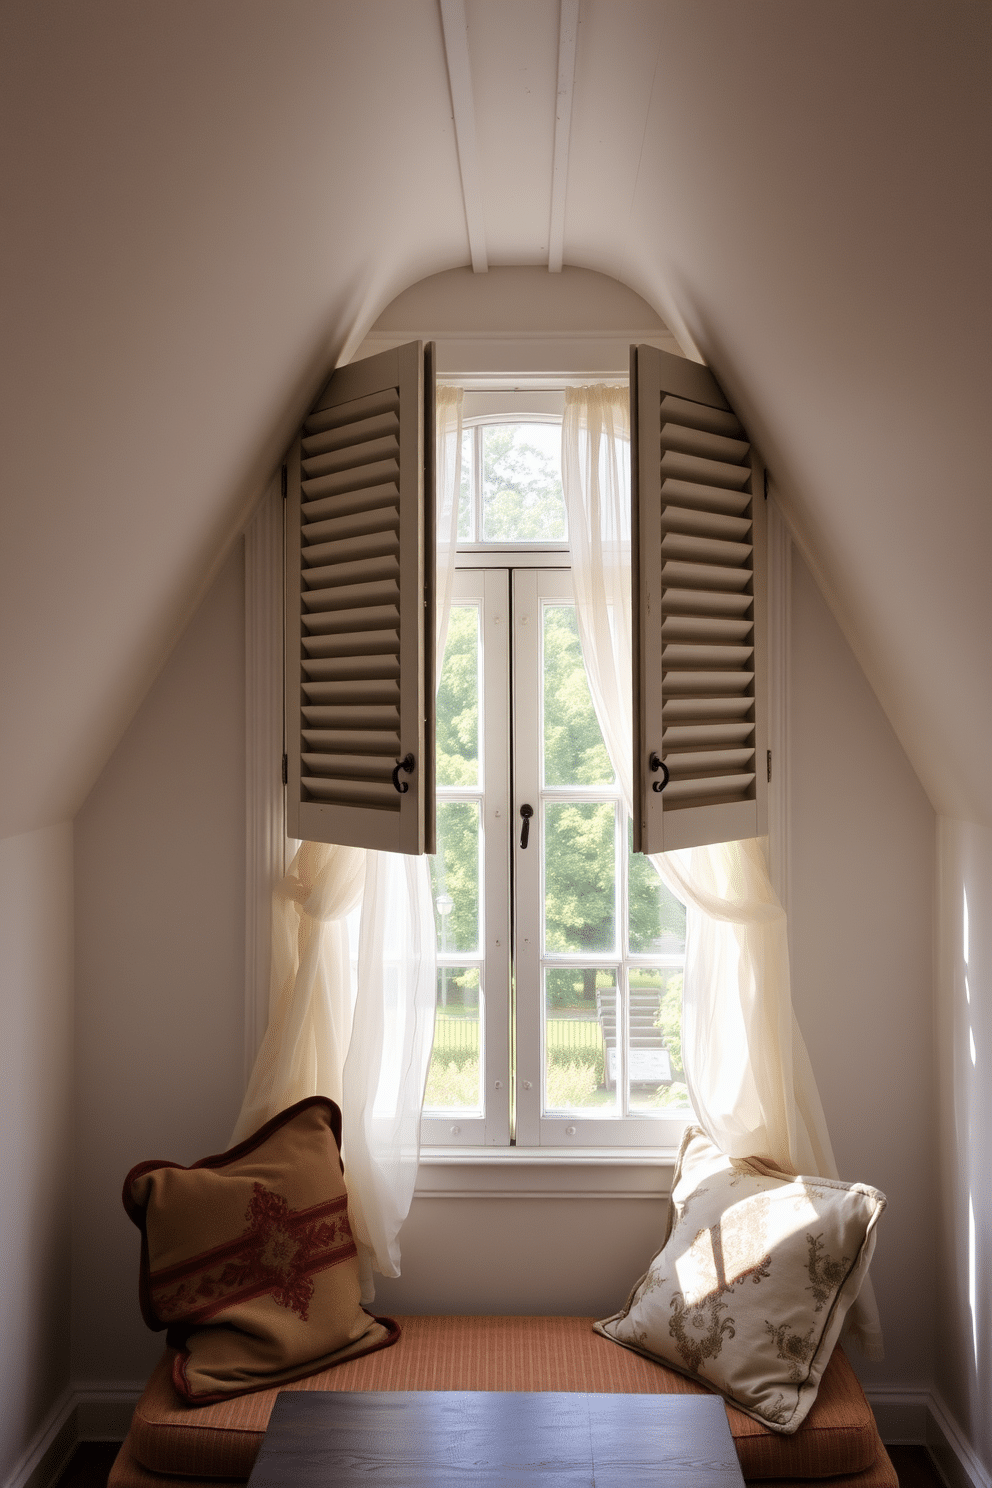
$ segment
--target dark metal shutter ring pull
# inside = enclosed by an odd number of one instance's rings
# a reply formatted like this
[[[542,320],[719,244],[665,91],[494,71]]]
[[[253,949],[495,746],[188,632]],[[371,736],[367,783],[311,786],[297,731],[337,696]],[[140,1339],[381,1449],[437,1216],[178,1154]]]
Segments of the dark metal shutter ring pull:
[[[400,769],[409,774],[413,772],[415,767],[415,761],[413,753],[408,753],[402,760],[397,762],[392,772],[392,780],[394,787],[398,793],[403,794],[407,793],[409,789],[409,783],[405,781],[401,783],[399,779]]]
[[[532,806],[528,804],[523,804],[520,809],[520,816],[522,819],[522,826],[520,842],[521,849],[526,849],[528,845],[530,821],[534,814]]]
[[[653,773],[660,769],[663,773],[663,777],[661,781],[654,782],[652,786],[653,791],[659,793],[663,792],[670,779],[670,773],[667,766],[656,753],[652,753],[649,760],[650,769]]]

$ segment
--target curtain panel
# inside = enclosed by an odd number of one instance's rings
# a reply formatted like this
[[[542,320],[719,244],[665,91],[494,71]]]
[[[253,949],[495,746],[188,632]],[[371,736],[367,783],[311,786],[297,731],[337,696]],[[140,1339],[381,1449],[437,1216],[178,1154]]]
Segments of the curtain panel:
[[[348,1178],[349,1216],[362,1262],[364,1303],[373,1301],[372,1270],[388,1276],[400,1275],[399,1230],[410,1208],[419,1160],[419,1125],[433,1036],[436,973],[434,912],[428,859],[304,841],[274,893],[269,1021],[230,1143],[241,1141],[277,1112],[312,1094],[328,1095],[342,1107],[343,1153]],[[438,537],[435,632],[436,678],[440,678],[455,566],[462,441],[462,389],[437,389],[436,516]],[[347,919],[361,905],[361,916],[354,981]]]
[[[762,841],[722,843],[650,857],[663,882],[686,905],[687,919],[683,1008],[682,1055],[691,1104],[700,1125],[717,1146],[730,1157],[758,1156],[785,1172],[838,1177],[814,1074],[792,1007],[786,916],[770,881]],[[562,480],[567,512],[578,630],[592,698],[608,752],[629,812],[633,807],[632,766],[631,534],[629,397],[627,387],[600,385],[567,389],[562,431]],[[848,1319],[847,1332],[870,1359],[882,1357],[882,1336],[871,1283],[867,1279]]]

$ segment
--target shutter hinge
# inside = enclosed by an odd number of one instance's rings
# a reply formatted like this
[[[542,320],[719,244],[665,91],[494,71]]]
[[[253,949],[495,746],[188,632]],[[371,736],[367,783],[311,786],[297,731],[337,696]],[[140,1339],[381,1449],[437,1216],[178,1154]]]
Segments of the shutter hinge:
[[[284,753],[282,757],[282,782],[284,785],[288,785],[288,756]]]
[[[769,748],[767,752],[767,781],[770,783],[772,779],[772,752]]]
[[[281,468],[281,493],[283,501],[287,499],[288,491],[288,472],[287,465],[283,464]]]

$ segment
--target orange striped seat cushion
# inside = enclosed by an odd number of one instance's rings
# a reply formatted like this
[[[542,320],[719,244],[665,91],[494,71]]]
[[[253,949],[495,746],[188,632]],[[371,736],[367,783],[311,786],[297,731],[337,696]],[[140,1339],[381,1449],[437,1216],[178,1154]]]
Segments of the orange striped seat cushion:
[[[592,1319],[569,1317],[409,1317],[401,1318],[402,1335],[393,1348],[355,1359],[282,1388],[293,1390],[501,1390],[618,1393],[703,1393],[701,1386],[592,1332]],[[171,1381],[171,1355],[168,1351],[153,1374],[136,1409],[120,1472],[111,1476],[111,1488],[129,1488],[140,1479],[122,1476],[127,1462],[154,1473],[197,1479],[245,1481],[258,1453],[277,1391],[269,1390],[205,1406],[191,1406],[176,1393]],[[727,1412],[745,1480],[777,1479],[781,1486],[814,1478],[852,1478],[859,1488],[898,1488],[879,1438],[872,1413],[845,1354],[837,1349],[824,1374],[817,1400],[802,1428],[793,1437],[774,1433],[728,1405]]]

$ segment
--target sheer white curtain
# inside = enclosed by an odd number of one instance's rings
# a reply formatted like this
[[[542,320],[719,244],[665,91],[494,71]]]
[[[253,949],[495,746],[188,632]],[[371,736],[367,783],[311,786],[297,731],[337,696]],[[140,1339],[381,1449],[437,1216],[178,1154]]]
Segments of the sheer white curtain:
[[[660,877],[688,909],[683,1008],[682,1053],[692,1108],[711,1141],[731,1157],[759,1156],[786,1172],[838,1177],[808,1054],[792,1009],[785,913],[770,882],[761,841],[720,844],[651,857]],[[629,401],[626,387],[596,386],[567,389],[562,431],[562,469],[580,641],[596,714],[629,811],[632,807],[632,733],[629,444]],[[881,1358],[881,1332],[870,1282],[866,1282],[849,1319],[848,1332],[870,1358]]]
[[[304,841],[274,895],[269,1021],[231,1141],[240,1141],[276,1113],[306,1096],[323,1093],[338,1102],[343,1111],[343,1145],[349,1185],[349,1216],[363,1262],[363,1301],[372,1301],[371,1268],[389,1277],[399,1275],[398,1233],[410,1207],[419,1159],[419,1124],[433,1035],[436,970],[432,895],[428,860]],[[436,660],[439,677],[452,590],[461,470],[462,390],[437,390],[437,526],[438,544]],[[347,917],[361,903],[356,988],[352,988]]]

